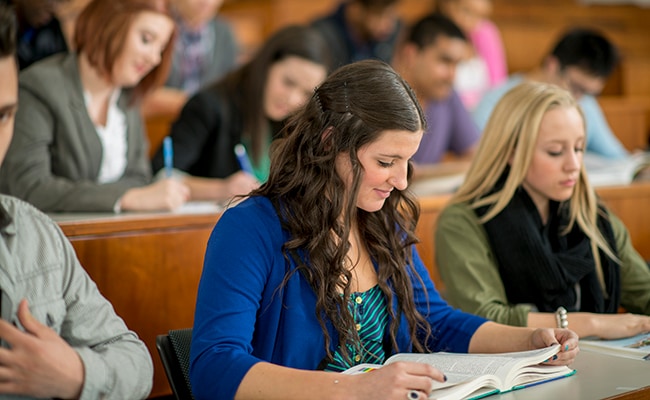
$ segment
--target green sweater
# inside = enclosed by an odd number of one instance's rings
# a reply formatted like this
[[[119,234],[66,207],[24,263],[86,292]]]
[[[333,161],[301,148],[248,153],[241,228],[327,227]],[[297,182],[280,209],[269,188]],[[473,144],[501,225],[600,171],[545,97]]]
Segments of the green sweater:
[[[446,299],[451,305],[500,323],[519,326],[526,326],[531,304],[509,304],[500,275],[498,266],[485,230],[472,209],[466,204],[454,204],[446,207],[439,216],[435,237],[436,263],[446,287]],[[609,213],[616,241],[618,254],[621,261],[621,304],[628,312],[650,315],[650,269],[631,243],[628,232],[620,219]]]

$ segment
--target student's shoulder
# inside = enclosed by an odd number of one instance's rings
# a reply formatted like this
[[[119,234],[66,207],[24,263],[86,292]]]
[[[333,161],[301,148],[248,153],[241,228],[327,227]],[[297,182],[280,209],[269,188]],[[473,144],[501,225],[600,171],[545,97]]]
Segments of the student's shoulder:
[[[224,221],[224,223],[233,224],[241,228],[248,227],[258,229],[262,227],[266,230],[280,230],[280,220],[272,203],[267,197],[261,196],[252,196],[227,209],[220,218],[220,222]]]
[[[440,214],[440,218],[444,217],[445,218],[471,217],[477,217],[474,211],[467,203],[461,202],[455,203],[450,203],[444,207]]]
[[[0,194],[0,205],[5,211],[11,219],[16,231],[19,232],[24,230],[29,231],[35,234],[39,232],[46,235],[59,235],[61,234],[57,224],[47,215],[29,203],[15,197],[3,194]]]
[[[225,19],[218,16],[216,16],[209,21],[209,26],[218,34],[225,34],[223,33],[233,34],[233,26],[231,22]]]
[[[21,86],[36,87],[46,83],[49,85],[58,85],[65,74],[64,73],[65,70],[71,68],[71,63],[75,61],[73,55],[65,53],[58,53],[37,62],[25,69],[21,71],[19,77]]]
[[[19,73],[19,84],[21,92],[27,92],[47,103],[61,103],[66,97],[81,96],[80,91],[80,83],[76,61],[76,57],[72,54],[59,53],[33,64]],[[28,105],[22,103],[24,98],[21,98],[21,107]]]

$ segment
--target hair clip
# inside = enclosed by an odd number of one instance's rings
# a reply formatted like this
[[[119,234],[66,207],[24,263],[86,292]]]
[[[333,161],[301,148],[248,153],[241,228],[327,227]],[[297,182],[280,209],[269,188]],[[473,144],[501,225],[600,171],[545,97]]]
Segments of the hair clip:
[[[322,113],[324,113],[324,109],[318,92],[319,88],[320,87],[316,87],[314,91],[314,94],[315,100],[318,106]]]

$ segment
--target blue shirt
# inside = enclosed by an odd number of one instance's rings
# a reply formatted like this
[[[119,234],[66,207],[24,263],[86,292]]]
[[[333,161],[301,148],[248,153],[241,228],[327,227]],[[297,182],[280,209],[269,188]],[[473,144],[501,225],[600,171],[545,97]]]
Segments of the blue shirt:
[[[596,99],[593,96],[585,95],[578,101],[583,111],[586,123],[586,150],[611,159],[622,159],[627,157],[628,153],[614,134],[608,124]],[[512,88],[523,82],[524,78],[521,74],[514,74],[505,83],[491,90],[485,94],[475,109],[473,113],[474,120],[481,130],[483,130],[494,108],[502,96]]]
[[[233,398],[243,378],[251,367],[262,360],[284,366],[314,371],[326,355],[323,333],[315,315],[316,294],[300,273],[296,273],[282,286],[286,272],[296,266],[285,259],[281,246],[289,239],[289,234],[281,228],[280,221],[270,201],[262,197],[253,197],[224,212],[209,239],[198,293],[191,351],[190,377],[194,396],[198,399],[229,399]],[[451,308],[443,301],[435,289],[426,269],[413,247],[413,267],[424,285],[414,276],[412,280],[416,308],[430,323],[433,334],[428,344],[429,348],[435,351],[467,352],[470,340],[476,329],[486,320]],[[401,352],[411,351],[412,347],[405,317],[402,318],[396,340]],[[338,336],[328,322],[332,353],[338,344]]]

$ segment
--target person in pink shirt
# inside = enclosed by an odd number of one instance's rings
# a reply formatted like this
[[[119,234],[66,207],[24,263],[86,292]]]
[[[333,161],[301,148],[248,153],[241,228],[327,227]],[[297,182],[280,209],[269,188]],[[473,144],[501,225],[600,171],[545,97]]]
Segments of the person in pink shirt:
[[[465,33],[470,39],[472,46],[465,60],[458,65],[455,82],[455,86],[467,108],[472,110],[486,91],[504,81],[507,76],[507,65],[503,43],[498,28],[489,18],[492,11],[492,0],[438,0],[437,11],[452,19]]]

